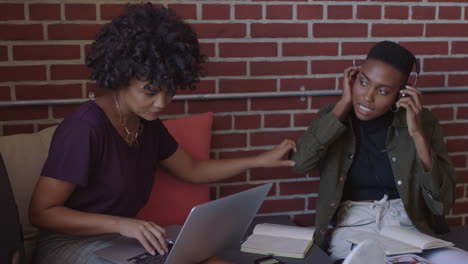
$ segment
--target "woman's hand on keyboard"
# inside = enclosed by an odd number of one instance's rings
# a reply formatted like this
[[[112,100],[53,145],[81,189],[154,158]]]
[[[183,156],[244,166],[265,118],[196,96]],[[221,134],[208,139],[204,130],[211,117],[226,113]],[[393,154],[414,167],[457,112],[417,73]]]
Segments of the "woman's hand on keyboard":
[[[150,254],[155,255],[155,250],[157,250],[159,254],[163,255],[168,252],[168,248],[165,239],[167,235],[165,229],[157,225],[153,222],[130,218],[120,218],[118,222],[118,229],[120,234],[127,237],[131,237],[137,239],[142,245]]]

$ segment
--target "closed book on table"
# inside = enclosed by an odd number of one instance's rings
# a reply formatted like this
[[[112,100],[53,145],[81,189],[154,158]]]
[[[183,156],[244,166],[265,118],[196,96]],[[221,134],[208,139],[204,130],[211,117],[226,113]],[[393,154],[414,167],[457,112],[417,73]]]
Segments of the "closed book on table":
[[[241,246],[241,251],[244,252],[278,256],[296,258],[304,258],[312,245],[314,230],[313,228],[263,223],[265,224],[257,224],[254,229],[252,234],[248,238]]]

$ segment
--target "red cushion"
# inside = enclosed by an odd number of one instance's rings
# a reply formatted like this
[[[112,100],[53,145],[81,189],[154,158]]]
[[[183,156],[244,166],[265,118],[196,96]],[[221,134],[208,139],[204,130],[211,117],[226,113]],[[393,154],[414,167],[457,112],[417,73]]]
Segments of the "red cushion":
[[[154,182],[152,192],[146,205],[138,213],[137,218],[152,221],[163,227],[174,224],[182,225],[185,221],[189,213],[193,206],[207,202],[210,200],[209,184],[196,184],[188,183],[178,179],[171,175],[163,169],[159,167],[156,173]],[[211,133],[213,114],[210,112],[201,114],[164,121],[165,126],[183,149],[195,159],[208,159],[211,140]]]

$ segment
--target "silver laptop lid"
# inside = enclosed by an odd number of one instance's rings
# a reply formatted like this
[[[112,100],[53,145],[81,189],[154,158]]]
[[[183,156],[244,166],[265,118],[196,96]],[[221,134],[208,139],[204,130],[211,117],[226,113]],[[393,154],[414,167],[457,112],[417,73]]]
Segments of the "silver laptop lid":
[[[256,214],[272,185],[270,183],[222,198],[194,207],[191,211],[165,263],[168,264],[193,263],[197,263],[204,260],[213,255],[221,249],[233,246],[238,246],[249,225]]]

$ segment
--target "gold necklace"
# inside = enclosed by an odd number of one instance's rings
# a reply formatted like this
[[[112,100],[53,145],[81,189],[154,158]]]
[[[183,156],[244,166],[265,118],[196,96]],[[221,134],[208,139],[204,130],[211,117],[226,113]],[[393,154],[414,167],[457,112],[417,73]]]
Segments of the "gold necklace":
[[[122,115],[118,101],[115,94],[114,96],[113,96],[113,97],[116,108],[119,115],[120,123],[126,133],[126,135],[124,139],[127,144],[131,146],[135,144],[138,144],[138,136],[142,134],[143,127],[141,123],[140,118],[136,117],[138,118],[138,123],[137,128],[135,132],[132,132],[127,128],[126,123],[126,117]]]

